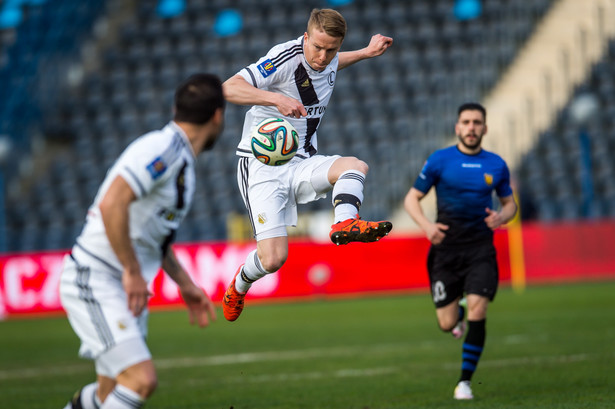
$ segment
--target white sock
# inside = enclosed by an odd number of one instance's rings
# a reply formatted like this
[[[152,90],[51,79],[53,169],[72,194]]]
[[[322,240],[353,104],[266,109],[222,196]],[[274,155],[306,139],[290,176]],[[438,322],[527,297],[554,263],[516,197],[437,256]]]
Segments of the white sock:
[[[100,409],[101,403],[96,393],[98,387],[98,383],[94,382],[83,387],[80,392],[80,402],[83,409]],[[71,407],[70,402],[68,407]]]
[[[332,193],[332,200],[334,208],[334,219],[335,223],[357,217],[360,206],[364,198],[363,190],[366,175],[356,170],[349,170],[342,173],[334,185]]]
[[[245,264],[241,272],[237,276],[235,280],[235,288],[240,294],[246,293],[254,282],[259,279],[270,273],[263,268],[258,257],[256,250],[253,250],[246,258]]]
[[[112,392],[108,395],[100,409],[139,409],[144,405],[145,401],[139,394],[132,390],[119,384],[117,384]]]

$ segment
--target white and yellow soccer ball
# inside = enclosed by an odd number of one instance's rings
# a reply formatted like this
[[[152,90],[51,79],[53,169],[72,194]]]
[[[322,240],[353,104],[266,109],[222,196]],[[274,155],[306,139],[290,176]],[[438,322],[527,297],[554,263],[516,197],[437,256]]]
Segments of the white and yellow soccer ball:
[[[297,130],[289,122],[281,118],[272,117],[264,120],[259,123],[252,129],[250,142],[252,151],[255,157],[264,164],[272,166],[279,166],[287,163],[294,157],[297,151],[299,142]]]

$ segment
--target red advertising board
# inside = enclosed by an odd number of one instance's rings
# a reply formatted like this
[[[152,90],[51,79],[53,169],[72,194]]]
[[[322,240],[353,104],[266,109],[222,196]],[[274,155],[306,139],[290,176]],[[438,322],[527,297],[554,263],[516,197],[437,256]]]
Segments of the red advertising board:
[[[248,295],[250,299],[271,299],[411,290],[429,288],[425,264],[429,243],[425,238],[387,238],[379,242],[370,244],[356,243],[344,246],[336,246],[330,243],[316,243],[308,241],[290,241],[288,261],[279,272],[267,276],[254,284]],[[0,256],[0,313],[6,316],[33,313],[62,311],[58,293],[58,283],[65,252],[51,252]],[[210,296],[215,301],[220,301],[226,287],[233,277],[239,265],[243,263],[248,253],[255,248],[255,244],[199,243],[174,246],[177,257],[192,277]],[[181,302],[176,286],[170,278],[161,272],[152,283],[152,297],[149,303],[152,307],[177,304]],[[502,278],[506,279],[510,276],[507,266],[507,252],[503,251],[500,258]],[[502,248],[506,249],[506,234],[498,234],[496,241]]]
[[[279,272],[269,275],[255,283],[248,294],[249,299],[282,299],[398,291],[428,290],[426,258],[430,243],[423,237],[387,237],[379,242],[370,244],[354,243],[344,246],[300,240],[290,241],[288,261]],[[583,280],[588,278],[615,279],[615,222],[598,223],[547,225],[536,224],[523,226],[524,279],[529,282]],[[0,256],[0,317],[22,316],[26,314],[56,312],[62,311],[58,293],[58,284],[65,251],[15,254]],[[238,267],[255,247],[254,242],[243,244],[213,243],[178,244],[174,246],[178,259],[197,283],[217,302],[221,301],[225,288],[232,279]],[[182,303],[176,286],[164,273],[160,273],[152,283],[150,305],[154,308]],[[505,285],[511,281],[509,245],[507,230],[496,230],[495,238],[501,282]]]
[[[525,224],[523,228],[523,239],[525,254],[526,275],[529,281],[538,282],[556,282],[615,278],[615,220],[600,220],[582,223]]]

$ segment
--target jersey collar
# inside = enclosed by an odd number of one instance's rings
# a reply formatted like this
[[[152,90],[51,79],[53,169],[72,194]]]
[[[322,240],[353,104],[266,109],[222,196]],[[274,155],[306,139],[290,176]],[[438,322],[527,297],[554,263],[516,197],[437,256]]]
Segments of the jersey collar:
[[[464,152],[460,149],[458,144],[456,144],[455,147],[460,154],[473,157],[477,156],[481,154],[483,150],[481,146],[480,148],[477,152],[471,153]]]
[[[188,138],[183,129],[173,121],[170,121],[168,125],[167,126],[172,129],[173,132],[179,134],[183,143],[185,148],[191,152],[193,158],[196,158],[196,155]]]

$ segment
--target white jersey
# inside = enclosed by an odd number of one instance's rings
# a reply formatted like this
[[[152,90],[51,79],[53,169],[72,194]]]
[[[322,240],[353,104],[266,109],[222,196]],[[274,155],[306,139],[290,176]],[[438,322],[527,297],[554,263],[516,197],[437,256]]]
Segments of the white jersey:
[[[195,155],[185,133],[173,121],[160,130],[150,132],[140,137],[130,144],[109,170],[89,210],[84,228],[76,241],[73,252],[78,262],[83,262],[79,257],[85,257],[121,274],[122,267],[109,243],[102,220],[99,204],[114,179],[119,175],[128,183],[138,199],[130,204],[129,217],[129,225],[131,241],[142,270],[143,277],[149,282],[153,279],[160,268],[164,250],[172,242],[175,232],[188,212],[193,198],[195,186]]]
[[[296,129],[299,135],[299,147],[296,156],[302,158],[313,156],[317,151],[317,129],[324,114],[334,87],[338,64],[337,54],[328,66],[322,71],[317,71],[311,68],[305,58],[303,50],[303,36],[297,39],[276,45],[263,57],[256,62],[238,72],[246,81],[257,88],[279,93],[301,101],[306,108],[307,117],[298,118],[285,117]],[[261,121],[269,117],[281,117],[280,113],[275,106],[261,106],[255,105],[246,114],[242,135],[237,151],[238,155],[247,157],[252,156],[250,144],[250,130]]]

